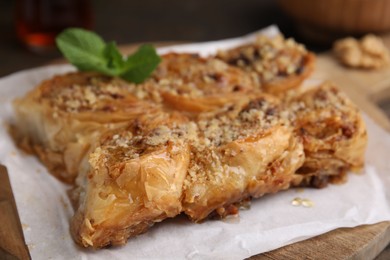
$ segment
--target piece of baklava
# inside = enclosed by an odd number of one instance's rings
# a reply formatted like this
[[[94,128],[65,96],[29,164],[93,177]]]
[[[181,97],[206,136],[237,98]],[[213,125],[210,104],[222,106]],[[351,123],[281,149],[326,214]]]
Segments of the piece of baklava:
[[[97,73],[81,72],[76,72],[58,76],[43,82],[24,97],[14,101],[14,105],[16,116],[14,131],[17,142],[29,150],[37,154],[41,160],[55,176],[66,182],[73,182],[95,141],[105,130],[116,128],[143,113],[156,113],[160,110],[154,104],[138,100],[132,93],[128,83],[120,79],[108,77]]]
[[[253,91],[255,88],[255,82],[251,76],[239,69],[213,57],[203,58],[195,54],[181,54],[171,53],[163,56],[161,64],[152,75],[151,79],[144,83],[145,97],[149,93],[159,93],[161,100],[167,108],[184,112],[195,114],[214,111],[241,102],[241,99],[245,99],[243,95]]]
[[[238,108],[196,121],[170,114],[153,119],[149,116],[143,116],[127,127],[104,135],[100,144],[90,156],[90,170],[81,185],[78,208],[72,222],[72,235],[81,246],[98,248],[113,244],[123,244],[130,237],[144,232],[155,223],[183,212],[195,221],[200,221],[214,212],[222,216],[227,215],[225,209],[242,200],[286,189],[292,184],[301,182],[301,177],[295,173],[305,160],[301,141],[287,121],[278,114],[278,106],[272,98],[261,96]]]
[[[303,165],[297,172],[305,177],[301,185],[317,187],[324,187],[329,181],[333,182],[342,181],[348,171],[357,171],[361,169],[364,163],[364,156],[367,143],[367,135],[365,125],[359,110],[339,89],[330,83],[325,83],[310,90],[300,96],[296,97],[292,103],[287,106],[292,116],[291,120],[295,127],[298,135],[302,137],[305,153],[305,161]]]
[[[311,52],[307,51],[303,45],[297,43],[292,39],[286,39],[281,35],[271,38],[259,35],[253,43],[248,44],[231,49],[219,51],[216,57],[226,62],[231,65],[238,67],[250,74],[256,79],[258,88],[262,91],[275,95],[283,95],[287,91],[299,87],[303,80],[307,78],[314,69],[315,57]]]
[[[90,169],[87,175],[79,177],[77,182],[80,186],[76,190],[78,199],[77,208],[71,224],[71,232],[76,242],[85,247],[91,246],[97,248],[109,245],[125,244],[128,237],[142,233],[155,223],[169,217],[173,217],[179,214],[182,209],[181,205],[182,187],[187,171],[190,155],[189,146],[185,139],[179,137],[186,129],[177,129],[176,139],[171,132],[174,127],[185,123],[186,119],[179,116],[176,117],[161,113],[157,117],[146,115],[132,123],[122,129],[115,130],[102,136],[99,146],[94,150],[89,159]]]
[[[301,176],[294,174],[304,161],[304,154],[301,139],[295,135],[293,129],[287,119],[287,114],[282,112],[277,102],[269,97],[263,95],[250,101],[242,107],[234,117],[228,114],[217,115],[210,119],[202,119],[197,122],[200,133],[198,143],[191,143],[191,158],[184,186],[183,208],[185,213],[194,221],[201,221],[212,213],[223,217],[237,212],[235,204],[247,199],[256,198],[268,193],[272,193],[287,189],[292,185],[296,185],[302,181]]]

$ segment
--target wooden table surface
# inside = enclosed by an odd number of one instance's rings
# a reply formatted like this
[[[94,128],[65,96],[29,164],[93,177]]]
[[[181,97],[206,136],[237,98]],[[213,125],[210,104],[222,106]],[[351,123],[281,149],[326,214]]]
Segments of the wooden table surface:
[[[20,220],[18,215],[17,210],[16,204],[13,195],[12,190],[6,168],[0,164],[0,224],[1,222],[0,231],[0,259],[4,260],[19,259],[30,259],[30,257],[27,245],[25,244],[24,237]]]
[[[251,259],[373,259],[381,252],[380,259],[390,259],[390,247],[384,251],[383,250],[390,242],[390,220],[372,225],[366,225],[353,228],[340,228],[319,236],[303,241],[299,242],[265,253],[251,257]],[[352,70],[341,66],[335,61],[330,53],[324,53],[317,56],[317,68],[313,76],[331,80],[344,90],[356,104],[386,130],[390,131],[390,121],[378,107],[377,102],[385,98],[390,98],[390,67],[377,71],[370,71]],[[136,45],[122,47],[123,53],[128,53],[133,51]],[[14,231],[20,232],[20,227],[14,224]],[[19,240],[19,250],[25,250]],[[0,259],[6,259],[2,253],[0,249]],[[22,259],[27,259],[29,256],[24,253]],[[390,46],[390,37],[386,41]],[[20,240],[24,236],[19,236]]]

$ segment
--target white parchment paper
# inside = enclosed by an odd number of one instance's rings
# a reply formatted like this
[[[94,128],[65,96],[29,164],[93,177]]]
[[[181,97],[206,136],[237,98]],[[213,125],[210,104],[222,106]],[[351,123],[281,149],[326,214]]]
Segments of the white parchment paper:
[[[369,117],[365,116],[368,131],[369,143],[366,155],[366,166],[361,174],[350,174],[348,182],[342,185],[330,185],[324,189],[289,190],[254,200],[250,210],[241,211],[239,217],[220,221],[207,221],[201,224],[193,224],[183,216],[167,220],[154,226],[147,233],[131,239],[125,246],[94,251],[81,249],[74,244],[69,232],[69,221],[73,212],[66,194],[67,186],[56,180],[34,156],[24,154],[15,146],[6,129],[13,116],[11,102],[16,97],[21,96],[44,79],[74,69],[68,65],[58,65],[38,68],[16,73],[0,79],[0,162],[7,167],[24,231],[26,242],[29,246],[33,259],[182,259],[240,259],[312,237],[340,227],[352,227],[363,224],[371,224],[390,219],[390,135],[374,123]],[[232,47],[246,42],[252,39],[253,35],[229,40],[172,47],[161,49],[160,53],[170,51],[195,52],[207,55],[219,49]],[[291,202],[295,197],[306,198],[314,202],[314,207],[309,208],[292,206]],[[278,32],[277,27],[269,27],[261,32],[272,36]]]

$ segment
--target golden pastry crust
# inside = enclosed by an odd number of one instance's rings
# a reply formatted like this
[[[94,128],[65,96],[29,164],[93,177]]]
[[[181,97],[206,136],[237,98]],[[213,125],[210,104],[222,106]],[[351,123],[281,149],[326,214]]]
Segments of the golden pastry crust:
[[[19,144],[23,144],[26,149],[37,154],[41,160],[54,175],[65,182],[72,183],[81,169],[86,167],[87,161],[86,155],[94,148],[96,139],[106,130],[116,128],[144,113],[157,113],[160,109],[154,104],[138,100],[129,90],[129,84],[119,79],[107,77],[96,73],[78,72],[54,77],[45,81],[22,98],[14,101],[14,106],[16,114],[15,139]]]
[[[301,176],[294,174],[304,161],[303,147],[299,137],[295,136],[293,129],[286,118],[279,116],[277,99],[266,96],[261,96],[236,109],[219,113],[214,117],[193,121],[179,114],[160,114],[158,118],[145,115],[140,117],[126,128],[107,133],[102,137],[100,145],[90,156],[91,169],[80,192],[78,208],[72,223],[72,233],[78,244],[99,248],[111,244],[123,244],[130,237],[145,231],[150,226],[168,217],[173,217],[183,212],[195,221],[200,221],[215,211],[220,214],[222,208],[250,197],[259,197],[265,194],[286,189],[294,182],[300,182]]]
[[[197,124],[201,133],[198,143],[191,143],[192,154],[187,176],[184,185],[184,196],[183,203],[184,211],[192,220],[197,221],[203,220],[214,211],[219,215],[222,208],[227,208],[232,204],[251,197],[259,197],[267,193],[275,192],[289,187],[291,183],[300,177],[295,176],[295,171],[302,165],[304,158],[301,142],[294,135],[287,118],[282,116],[279,110],[279,102],[270,96],[262,95],[244,104],[235,116],[223,114],[216,115],[211,119],[198,120]]]
[[[362,168],[364,161],[364,154],[367,143],[367,135],[365,125],[359,110],[338,88],[329,83],[325,83],[317,88],[310,90],[298,97],[290,104],[288,109],[292,112],[293,120],[298,135],[302,137],[306,157],[305,162],[297,173],[305,175],[305,180],[302,185],[318,187],[323,187],[330,181],[342,181],[346,172],[352,170],[356,171]]]
[[[207,58],[202,58],[195,54],[178,54],[172,53],[164,56],[162,62],[152,76],[153,80],[147,81],[145,89],[150,93],[151,84],[160,93],[164,105],[174,110],[195,114],[217,110],[237,103],[246,94],[252,91],[255,87],[255,82],[252,77],[239,69],[229,65],[222,61],[211,57]]]
[[[253,43],[228,50],[224,50],[219,52],[216,57],[232,65],[242,69],[253,76],[257,82],[258,88],[265,92],[276,95],[282,95],[288,90],[296,88],[310,75],[314,68],[315,58],[313,54],[305,49],[303,45],[297,43],[292,39],[285,40],[283,36],[279,35],[271,39],[264,36],[259,36]]]
[[[80,193],[78,207],[71,225],[71,232],[76,242],[85,247],[90,246],[97,248],[112,245],[124,244],[130,236],[134,236],[145,231],[156,222],[159,222],[168,217],[173,217],[181,213],[181,192],[190,156],[188,144],[177,138],[171,141],[163,138],[163,141],[157,142],[153,141],[153,135],[159,135],[162,127],[147,123],[151,122],[149,117],[147,121],[138,118],[137,123],[131,124],[123,129],[112,132],[103,136],[100,145],[90,156],[89,161],[91,168],[84,181],[82,189],[77,191]],[[164,123],[166,128],[182,121],[181,117],[176,118],[160,116],[159,123]]]

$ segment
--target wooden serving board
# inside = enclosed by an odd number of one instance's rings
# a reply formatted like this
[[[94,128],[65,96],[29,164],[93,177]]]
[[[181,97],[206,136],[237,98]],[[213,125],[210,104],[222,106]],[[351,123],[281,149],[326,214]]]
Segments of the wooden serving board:
[[[22,228],[18,214],[16,204],[13,195],[12,190],[6,168],[0,164],[0,234],[0,259],[5,260],[17,259],[26,260],[30,259],[30,257],[27,245],[25,243]]]
[[[390,220],[372,225],[366,225],[353,228],[340,228],[319,236],[293,244],[268,252],[251,257],[251,259],[374,259],[390,242]],[[382,110],[380,110],[376,102],[386,98],[390,98],[390,67],[381,70],[375,71],[352,70],[339,65],[334,59],[330,53],[319,54],[317,60],[317,67],[313,77],[328,79],[336,83],[336,85],[343,89],[356,104],[386,130],[390,131],[390,122]],[[6,238],[0,245],[1,249],[3,243],[13,250],[13,256],[10,257],[0,250],[0,255],[0,259],[17,259],[18,255],[22,259],[29,259],[28,252],[24,244],[23,237],[20,226],[17,223],[18,218],[15,214],[16,206],[9,190],[2,193],[1,192],[5,185],[0,182],[0,205],[8,205],[9,210],[4,211],[0,208],[0,216],[6,217],[8,215],[8,221],[17,220],[8,227],[13,230],[8,233],[16,234],[11,238],[10,236],[0,236],[1,239]],[[121,47],[122,53],[132,53],[139,45],[132,45],[126,45]],[[171,42],[169,43],[160,43],[154,44],[160,47],[175,44]],[[388,247],[384,253],[385,257],[390,255],[390,247]],[[384,39],[390,49],[390,36]],[[63,60],[57,60],[52,63],[63,62]],[[2,175],[5,171],[0,168]],[[4,176],[1,180],[5,180]]]

